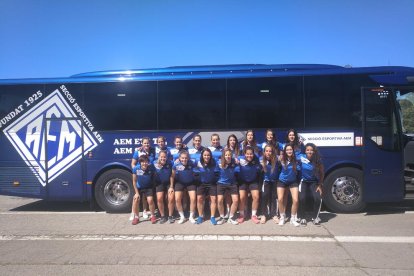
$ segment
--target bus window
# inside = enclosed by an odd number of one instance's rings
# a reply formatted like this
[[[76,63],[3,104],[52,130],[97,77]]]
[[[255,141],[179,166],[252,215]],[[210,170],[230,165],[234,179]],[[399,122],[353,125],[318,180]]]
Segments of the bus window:
[[[157,88],[156,82],[119,82],[117,83],[99,83],[85,84],[84,89],[84,108],[85,112],[91,121],[95,126],[97,130],[147,130],[156,129],[157,115],[156,116],[157,106],[156,102],[157,96],[156,88]]]
[[[397,91],[397,100],[399,104],[401,110],[402,128],[404,133],[410,134],[414,134],[414,89],[409,89],[411,90],[401,90]]]
[[[168,81],[160,81],[158,84],[158,97],[159,129],[222,129],[226,127],[225,104],[225,90],[226,86],[224,78],[219,80],[190,80]]]
[[[285,128],[299,128],[303,127],[303,109],[302,77],[286,77],[284,78],[261,78],[239,79],[228,79],[228,119],[230,128],[240,128],[244,129],[253,127],[258,128],[266,128],[270,127]]]

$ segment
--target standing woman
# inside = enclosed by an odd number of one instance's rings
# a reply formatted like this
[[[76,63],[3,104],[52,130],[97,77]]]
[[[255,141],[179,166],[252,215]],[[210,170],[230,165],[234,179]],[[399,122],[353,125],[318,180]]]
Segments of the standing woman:
[[[322,197],[322,185],[324,178],[324,169],[319,152],[316,146],[312,143],[305,144],[305,154],[301,154],[300,158],[302,169],[302,180],[300,186],[300,191],[299,196],[300,200],[299,209],[299,214],[301,219],[300,223],[305,227],[307,222],[305,216],[306,200],[309,196],[313,196],[313,201],[312,220],[315,225],[319,225],[320,221],[319,214],[322,202],[321,195]]]
[[[232,156],[231,150],[227,149],[223,150],[221,159],[219,165],[219,178],[217,182],[217,192],[218,208],[220,217],[217,221],[218,226],[225,222],[224,195],[227,191],[231,194],[232,202],[230,210],[230,214],[228,222],[235,225],[239,223],[238,222],[235,215],[237,210],[239,198],[238,195],[238,189],[236,181],[236,176],[239,171],[239,167]]]
[[[239,157],[240,153],[240,148],[239,143],[237,138],[234,134],[230,134],[227,140],[227,145],[226,143],[225,149],[228,149],[232,151],[233,157],[233,158],[237,159]]]
[[[293,145],[294,152],[296,156],[297,158],[298,156],[298,155],[302,153],[303,145],[304,144],[300,141],[299,136],[296,130],[294,129],[289,129],[287,133],[286,140],[286,144],[290,143],[291,144]]]
[[[252,214],[251,219],[256,225],[260,222],[257,216],[257,211],[259,207],[260,190],[259,185],[259,179],[261,175],[262,169],[258,158],[254,155],[254,151],[252,147],[247,146],[244,151],[244,156],[241,157],[239,162],[240,170],[239,178],[240,182],[239,191],[240,198],[239,211],[240,215],[238,219],[238,223],[243,223],[245,219],[245,211],[247,199],[249,191],[252,197]]]
[[[173,163],[174,162],[178,159],[179,155],[179,152],[183,150],[187,150],[187,147],[183,144],[182,137],[178,135],[174,137],[174,148],[170,148],[170,154],[172,158]]]
[[[217,223],[215,218],[215,214],[217,209],[216,199],[217,193],[217,181],[218,167],[216,162],[212,156],[210,149],[204,148],[201,153],[200,161],[197,161],[197,165],[195,171],[198,176],[199,180],[199,184],[197,188],[197,207],[199,215],[197,219],[197,224],[202,224],[204,217],[204,207],[205,197],[207,194],[210,198],[210,221],[212,225],[216,225]]]
[[[263,180],[263,185],[261,191],[261,204],[262,216],[260,222],[265,223],[268,217],[272,217],[277,221],[277,203],[276,205],[277,197],[276,184],[278,177],[279,169],[278,164],[277,153],[276,155],[277,150],[271,145],[267,144],[264,148],[263,156],[261,160],[261,164],[263,168],[264,175]]]
[[[189,155],[187,151],[180,151],[178,162],[175,162],[172,168],[172,173],[170,179],[170,190],[175,191],[175,198],[176,206],[180,216],[180,220],[177,222],[180,224],[184,223],[185,219],[182,202],[184,192],[188,192],[189,197],[190,201],[190,212],[189,219],[191,223],[195,224],[194,214],[196,207],[196,189],[195,180],[193,172],[194,168],[194,164],[190,159]]]
[[[165,205],[164,207],[165,198],[167,195],[168,205],[168,214],[169,212],[168,221],[172,224],[174,221],[173,215],[174,209],[174,190],[169,188],[171,173],[172,175],[172,161],[169,160],[167,152],[162,149],[159,153],[158,159],[154,162],[155,174],[154,178],[158,208],[160,212],[161,217],[160,224],[167,222],[167,217],[165,213]]]
[[[222,155],[223,148],[220,144],[220,138],[218,134],[215,133],[211,135],[211,146],[208,148],[211,150],[213,157],[216,161],[218,163]]]
[[[261,146],[263,153],[266,145],[270,145],[274,147],[278,156],[279,152],[279,151],[283,150],[283,145],[277,141],[277,138],[275,132],[271,129],[267,129],[265,133],[265,138],[266,136],[265,142],[262,143]]]
[[[166,144],[166,138],[163,136],[158,136],[157,139],[157,145],[155,148],[155,159],[158,159],[159,155],[159,152],[163,150],[164,151],[166,152],[168,156],[167,155],[167,160],[171,160],[172,159],[169,146],[168,148]]]
[[[202,140],[201,135],[197,134],[195,135],[194,135],[192,139],[193,145],[189,150],[190,157],[193,162],[196,163],[200,160],[201,152],[202,152],[204,148],[202,145]]]
[[[286,202],[285,198],[287,195],[286,190],[289,189],[291,193],[292,199],[292,203],[290,223],[296,226],[300,225],[297,221],[298,201],[299,193],[298,188],[298,184],[297,180],[299,172],[301,168],[296,159],[296,156],[294,152],[294,145],[290,143],[285,145],[284,149],[280,157],[281,171],[277,185],[278,205],[279,205],[280,215],[279,225],[281,226],[285,224],[286,218]]]
[[[262,153],[261,148],[261,147],[257,145],[255,134],[253,130],[247,130],[246,135],[244,141],[240,144],[240,148],[243,152],[247,146],[251,147],[254,151],[254,154],[258,157],[260,157]]]

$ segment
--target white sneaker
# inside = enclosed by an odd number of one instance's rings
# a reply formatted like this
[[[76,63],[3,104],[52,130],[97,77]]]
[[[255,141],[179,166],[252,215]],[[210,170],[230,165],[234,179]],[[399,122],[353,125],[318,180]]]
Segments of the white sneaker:
[[[230,223],[234,225],[238,225],[240,223],[236,220],[238,219],[229,218],[228,221],[228,223]]]
[[[144,210],[142,213],[143,218],[145,219],[149,219],[150,214],[151,213],[147,212],[147,210]]]
[[[283,216],[282,215],[279,219],[278,225],[281,226],[283,226],[285,223],[285,217]]]
[[[196,224],[196,220],[192,217],[189,217],[189,221],[193,224]]]
[[[321,221],[322,220],[318,217],[312,220],[314,225],[315,225],[319,226]]]
[[[179,222],[178,220],[178,224],[182,224],[186,221],[185,217],[180,217]]]
[[[132,221],[134,219],[135,215],[133,212],[130,214],[129,221]]]
[[[222,225],[225,221],[223,217],[219,217],[216,222],[217,222],[217,225]]]
[[[294,225],[296,227],[300,226],[300,224],[297,220],[295,216],[294,218],[293,215],[290,220],[290,224]]]

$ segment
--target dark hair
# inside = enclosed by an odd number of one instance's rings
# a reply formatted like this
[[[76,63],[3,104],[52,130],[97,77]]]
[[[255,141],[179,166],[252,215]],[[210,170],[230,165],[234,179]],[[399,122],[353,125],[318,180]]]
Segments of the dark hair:
[[[245,155],[247,151],[252,151],[254,155],[254,152],[255,154],[254,148],[250,146],[246,146],[243,151],[244,156]]]
[[[201,152],[200,158],[200,162],[203,166],[212,167],[214,164],[214,158],[213,158],[211,150],[207,147],[205,147]],[[210,159],[208,164],[204,163],[204,161],[203,156],[204,152],[209,152],[210,156]]]
[[[305,145],[305,149],[308,147],[312,147],[313,151],[313,154],[310,161],[314,166],[313,173],[316,175],[320,178],[321,178],[320,172],[321,174],[323,164],[322,163],[320,154],[318,149],[316,145],[312,143],[308,143]]]
[[[147,155],[141,155],[138,160],[139,163],[147,161],[145,162],[149,163],[149,159]]]
[[[200,134],[197,134],[193,136],[192,140],[193,140],[197,137],[199,137],[201,141],[202,139],[202,138]]]
[[[268,128],[265,132],[265,140],[267,144],[271,145],[276,148],[277,146],[277,139],[276,134],[272,129]],[[270,141],[267,141],[267,133],[270,132],[272,133],[273,137],[272,141],[268,142]]]
[[[267,161],[265,155],[265,151],[267,147],[271,148],[272,152],[271,159],[269,160],[271,164],[271,173],[273,173],[276,166],[277,161],[276,154],[276,149],[273,145],[269,144],[266,144],[263,150],[262,165],[264,172],[268,171],[267,170],[267,166],[266,161]]]
[[[142,141],[141,143],[142,145],[144,140],[148,140],[151,146],[151,139],[148,137],[144,137],[143,136]]]
[[[284,148],[281,155],[281,162],[284,168],[286,168],[289,161],[291,162],[293,166],[293,170],[296,172],[297,170],[296,165],[297,167],[297,163],[296,156],[294,150],[294,144],[292,143],[287,143],[284,147]],[[286,149],[289,145],[291,147],[293,151],[291,159],[289,160],[289,157],[287,156]]]
[[[230,135],[229,136],[227,140],[226,148],[231,150],[234,151],[235,156],[239,156],[240,152],[240,149],[238,140],[236,136],[237,135],[232,134]],[[234,138],[236,142],[235,147],[236,148],[232,149],[230,147],[230,138]]]
[[[166,138],[163,136],[158,136],[157,138],[157,142],[158,144],[158,140],[161,139],[165,142],[166,142]]]
[[[248,146],[252,147],[255,153],[258,153],[259,151],[258,147],[257,146],[256,138],[255,133],[253,130],[250,129],[246,131],[245,138],[242,144],[243,146],[243,150]],[[253,139],[251,145],[248,145],[247,139],[247,135],[250,131],[253,135]]]

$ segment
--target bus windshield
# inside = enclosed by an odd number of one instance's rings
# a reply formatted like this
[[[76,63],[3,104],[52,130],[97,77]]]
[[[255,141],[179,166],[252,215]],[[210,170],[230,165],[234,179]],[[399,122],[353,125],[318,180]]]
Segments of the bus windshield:
[[[398,90],[396,94],[397,96],[397,100],[399,104],[401,114],[402,128],[403,132],[407,134],[414,134],[414,88],[410,88],[412,89],[402,89]]]

